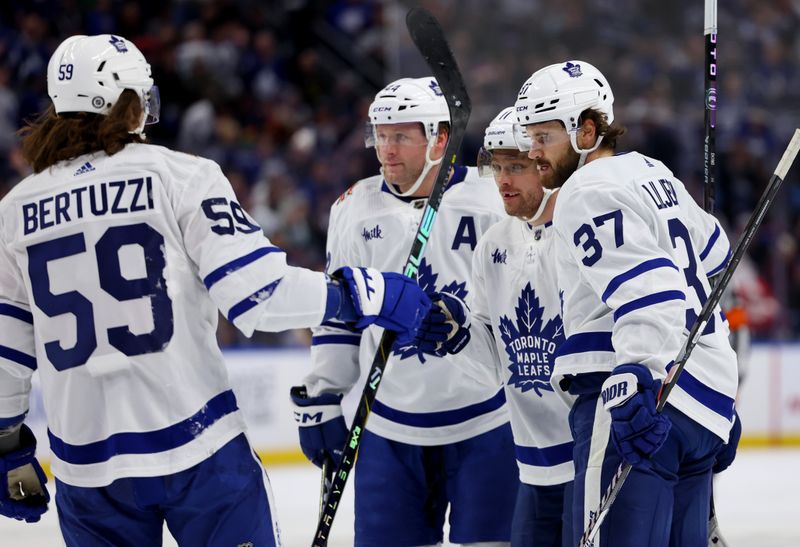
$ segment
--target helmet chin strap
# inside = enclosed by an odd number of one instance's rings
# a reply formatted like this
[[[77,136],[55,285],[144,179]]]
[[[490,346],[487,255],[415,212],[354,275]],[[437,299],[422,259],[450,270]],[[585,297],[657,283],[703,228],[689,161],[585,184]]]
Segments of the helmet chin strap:
[[[578,147],[577,140],[577,130],[573,131],[570,131],[570,140],[573,150],[580,155],[579,161],[577,165],[576,169],[580,169],[585,163],[588,155],[598,149],[603,139],[602,135],[598,136],[594,146],[588,149],[582,149]]]
[[[425,164],[420,174],[410,189],[404,192],[399,192],[391,182],[387,180],[389,190],[395,195],[401,197],[408,197],[413,195],[418,190],[426,176],[433,166],[438,165],[442,162],[443,157],[433,161],[430,157],[430,154],[436,142],[436,136],[434,135],[428,140],[428,144],[426,148],[425,159]],[[383,167],[379,170],[386,181],[386,178],[383,171]]]
[[[551,189],[543,188],[543,196],[539,206],[536,212],[530,217],[519,217],[530,224],[532,224],[540,218],[544,211],[549,200],[560,189]]]

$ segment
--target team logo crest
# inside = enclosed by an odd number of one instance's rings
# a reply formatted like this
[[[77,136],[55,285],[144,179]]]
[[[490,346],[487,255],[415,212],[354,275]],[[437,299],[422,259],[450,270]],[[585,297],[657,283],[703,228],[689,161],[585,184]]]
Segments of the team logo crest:
[[[438,84],[435,80],[431,80],[429,86],[436,96],[443,96],[443,93],[440,88]]]
[[[574,64],[568,61],[565,66],[562,68],[570,77],[575,78],[582,76],[581,67],[580,69],[580,64]]]
[[[542,391],[555,391],[550,384],[556,350],[565,339],[561,317],[557,316],[545,323],[542,317],[544,309],[529,282],[522,290],[515,309],[516,323],[506,315],[500,318],[500,332],[510,363],[511,376],[507,383],[524,393],[533,390],[542,398]]]
[[[419,285],[429,296],[436,292],[445,292],[453,295],[464,301],[468,294],[466,287],[466,282],[458,282],[455,280],[437,289],[437,284],[439,274],[434,272],[430,264],[429,265],[424,257],[420,263],[418,271],[417,281]],[[399,356],[401,360],[416,356],[420,361],[424,363],[426,359],[423,353],[415,346],[408,346],[394,349],[394,354]]]
[[[115,48],[118,52],[123,53],[129,52],[127,46],[124,40],[112,35],[109,41]]]

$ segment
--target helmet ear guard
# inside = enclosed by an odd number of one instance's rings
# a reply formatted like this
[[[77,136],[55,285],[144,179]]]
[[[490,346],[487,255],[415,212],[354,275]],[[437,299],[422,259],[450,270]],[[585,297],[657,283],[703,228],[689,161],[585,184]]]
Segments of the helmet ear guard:
[[[105,34],[94,36],[79,35],[68,38],[61,43],[49,60],[47,72],[48,94],[53,102],[56,113],[85,112],[103,115],[108,115],[125,89],[130,89],[139,96],[144,114],[141,125],[132,132],[141,133],[146,124],[157,122],[160,114],[160,96],[151,76],[151,69],[144,56],[132,42],[118,36]]]

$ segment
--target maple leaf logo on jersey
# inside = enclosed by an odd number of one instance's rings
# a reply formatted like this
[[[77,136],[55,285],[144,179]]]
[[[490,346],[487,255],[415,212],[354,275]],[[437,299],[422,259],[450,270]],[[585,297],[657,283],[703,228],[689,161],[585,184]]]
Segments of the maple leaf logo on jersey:
[[[544,323],[542,317],[544,309],[540,304],[538,297],[529,282],[522,290],[515,309],[516,315],[516,323],[504,315],[500,319],[500,331],[510,362],[509,369],[512,373],[508,383],[524,393],[533,389],[541,398],[543,390],[554,391],[550,383],[556,349],[564,340],[563,324],[560,315]]]
[[[424,257],[420,263],[418,271],[417,281],[420,286],[429,296],[436,292],[445,292],[453,295],[464,301],[467,296],[466,281],[460,282],[455,280],[443,286],[438,291],[436,284],[440,274],[434,272],[430,265]],[[415,356],[423,363],[425,362],[425,355],[415,346],[403,346],[405,347],[395,348],[393,353],[402,359],[406,359]]]

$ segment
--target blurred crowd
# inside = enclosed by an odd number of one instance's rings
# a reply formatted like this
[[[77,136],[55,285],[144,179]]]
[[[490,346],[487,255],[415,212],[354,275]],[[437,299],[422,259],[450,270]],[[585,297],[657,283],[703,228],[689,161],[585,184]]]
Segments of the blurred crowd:
[[[19,153],[16,128],[48,105],[45,71],[49,56],[62,39],[73,34],[116,33],[134,41],[151,63],[162,101],[161,121],[146,132],[152,142],[210,158],[221,164],[241,202],[275,244],[286,250],[291,264],[322,270],[329,207],[340,193],[358,179],[378,172],[374,152],[363,147],[365,112],[377,89],[397,77],[426,75],[426,67],[406,35],[404,14],[412,2],[353,0],[196,0],[144,2],[133,0],[27,0],[0,3],[0,197],[29,172]],[[585,58],[603,71],[614,88],[616,120],[629,128],[620,147],[638,150],[663,160],[701,200],[703,158],[703,2],[699,0],[561,0],[557,3],[540,0],[443,0],[420,2],[440,19],[464,74],[475,108],[461,158],[472,165],[487,121],[512,102],[519,86],[536,68],[570,58]],[[735,242],[800,116],[800,5],[797,0],[731,0],[720,4],[717,210]],[[756,305],[769,298],[783,303],[757,316],[756,338],[786,339],[800,337],[800,186],[790,183],[800,177],[798,164],[753,245],[751,273],[740,281]],[[248,341],[221,317],[218,337],[224,346],[307,343],[308,333],[258,334]]]

